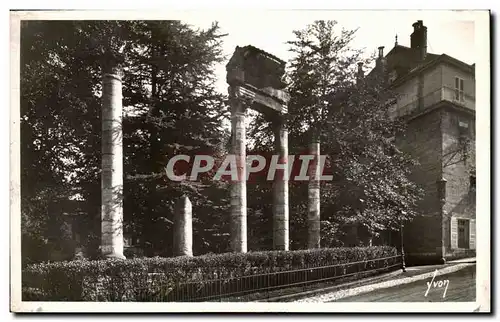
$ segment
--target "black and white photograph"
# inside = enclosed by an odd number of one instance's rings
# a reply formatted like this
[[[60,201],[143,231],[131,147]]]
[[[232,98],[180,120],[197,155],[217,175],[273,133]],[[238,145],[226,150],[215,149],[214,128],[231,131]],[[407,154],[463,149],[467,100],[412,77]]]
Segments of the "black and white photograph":
[[[486,10],[364,10],[172,12],[62,11],[11,11],[10,206],[10,311],[15,312],[376,312],[490,312],[490,108],[490,12]]]

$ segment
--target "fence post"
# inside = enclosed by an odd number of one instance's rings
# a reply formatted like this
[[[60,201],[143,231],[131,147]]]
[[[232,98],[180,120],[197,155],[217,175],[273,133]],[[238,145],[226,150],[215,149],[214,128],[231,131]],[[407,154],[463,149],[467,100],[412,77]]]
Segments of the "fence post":
[[[403,234],[404,224],[401,223],[400,233],[401,235],[401,249],[402,267],[402,271],[405,272],[406,272],[405,260],[404,247],[404,239]]]
[[[268,300],[270,296],[270,291],[269,293],[270,287],[270,272],[268,272],[267,277],[267,296]]]
[[[218,291],[219,302],[222,302],[222,280],[220,274],[221,276],[220,272],[218,275],[219,281],[219,293]]]
[[[305,292],[307,284],[308,280],[308,273],[309,267],[306,271],[305,269],[305,277],[304,290]]]

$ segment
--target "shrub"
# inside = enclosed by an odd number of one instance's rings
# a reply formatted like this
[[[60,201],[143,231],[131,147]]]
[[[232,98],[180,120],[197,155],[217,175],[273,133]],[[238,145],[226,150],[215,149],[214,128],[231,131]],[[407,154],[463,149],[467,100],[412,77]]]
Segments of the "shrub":
[[[259,252],[214,254],[192,257],[159,258],[161,257],[145,258],[96,260],[92,261],[84,260],[33,264],[24,269],[23,276],[24,296],[33,300],[34,297],[40,300],[89,301],[114,301],[131,300],[135,301],[152,299],[159,292],[169,292],[182,283],[197,283],[201,285],[206,282],[215,279],[230,278],[290,270],[349,263],[398,255],[395,248],[386,246],[374,247],[330,248],[321,249],[289,251],[265,251]]]

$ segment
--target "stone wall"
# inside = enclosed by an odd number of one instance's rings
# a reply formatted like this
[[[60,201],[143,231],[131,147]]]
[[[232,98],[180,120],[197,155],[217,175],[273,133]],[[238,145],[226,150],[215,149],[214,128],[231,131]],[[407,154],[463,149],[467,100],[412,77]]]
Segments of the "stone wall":
[[[475,249],[475,189],[472,183],[471,187],[471,176],[475,176],[475,121],[474,116],[469,113],[457,111],[457,110],[448,109],[443,112],[443,158],[442,163],[443,175],[447,180],[445,211],[446,215],[445,236],[445,245],[447,253],[451,254],[463,251],[458,249],[455,239],[457,238],[456,225],[456,219],[465,219],[469,221],[469,242],[469,249]]]
[[[475,249],[475,191],[471,184],[471,175],[475,175],[475,134],[474,115],[469,112],[458,110],[448,103],[410,120],[405,136],[398,139],[398,144],[404,151],[409,153],[419,161],[420,165],[415,168],[412,175],[414,180],[424,189],[424,197],[419,206],[419,216],[405,227],[404,232],[405,251],[410,254],[430,256],[438,256],[438,250],[441,245],[443,231],[447,257],[456,257],[457,253],[471,253],[465,250],[457,248],[457,219],[467,219],[470,223],[469,249]],[[442,177],[447,180],[446,189],[444,232],[441,227],[441,212],[436,181]]]
[[[415,168],[412,174],[412,179],[424,189],[424,195],[423,199],[419,204],[419,216],[405,226],[404,231],[404,240],[405,252],[409,254],[414,253],[435,253],[441,241],[441,228],[439,214],[439,200],[437,194],[437,188],[436,181],[441,177],[441,155],[442,147],[441,124],[441,112],[438,110],[433,110],[409,121],[406,132],[404,137],[398,139],[398,144],[402,150],[408,153],[418,160],[420,165]]]

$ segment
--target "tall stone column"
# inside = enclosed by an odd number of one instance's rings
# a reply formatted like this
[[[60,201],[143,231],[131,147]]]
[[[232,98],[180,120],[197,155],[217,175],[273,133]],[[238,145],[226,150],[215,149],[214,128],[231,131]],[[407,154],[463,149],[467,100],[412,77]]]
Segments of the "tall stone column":
[[[238,179],[232,181],[231,188],[231,217],[230,232],[231,238],[230,247],[233,252],[247,252],[247,210],[246,187],[246,138],[245,115],[245,107],[244,102],[236,98],[231,99],[232,121],[232,153],[236,158]]]
[[[288,198],[289,194],[288,185],[288,132],[285,120],[281,119],[275,123],[275,150],[279,157],[279,163],[284,164],[284,169],[276,172],[273,185],[273,196],[274,200],[273,205],[273,249],[278,250],[289,250],[289,207]]]
[[[103,256],[107,258],[125,258],[123,254],[124,245],[123,236],[123,158],[122,135],[122,73],[119,67],[105,69],[103,77],[102,100],[102,163],[101,186],[102,197],[101,218],[101,251]]]
[[[320,248],[320,183],[319,179],[320,175],[320,164],[319,160],[320,154],[320,144],[318,140],[315,139],[310,143],[309,152],[314,157],[309,164],[308,201],[308,249]]]
[[[174,229],[174,235],[173,239],[174,245],[174,256],[193,256],[192,247],[192,204],[187,196],[183,196],[177,203],[175,208]]]

